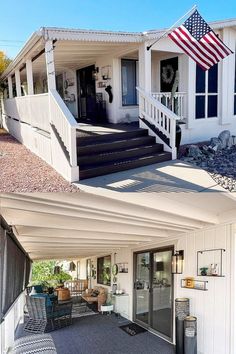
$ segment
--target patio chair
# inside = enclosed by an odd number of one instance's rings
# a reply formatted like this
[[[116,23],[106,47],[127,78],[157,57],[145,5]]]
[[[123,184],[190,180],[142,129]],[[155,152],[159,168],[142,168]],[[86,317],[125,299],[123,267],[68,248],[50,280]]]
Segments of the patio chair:
[[[60,328],[64,326],[68,325],[72,323],[72,302],[68,302],[61,304],[54,303],[50,302],[50,298],[46,296],[26,296],[26,303],[28,311],[29,318],[26,323],[24,327],[24,331],[34,333],[43,333],[46,331],[54,330],[56,325]]]

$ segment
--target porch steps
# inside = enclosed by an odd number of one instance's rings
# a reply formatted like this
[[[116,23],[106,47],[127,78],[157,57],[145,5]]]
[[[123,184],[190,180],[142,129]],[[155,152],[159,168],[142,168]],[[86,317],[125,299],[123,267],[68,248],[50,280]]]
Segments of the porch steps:
[[[171,153],[163,151],[163,144],[157,144],[154,137],[148,136],[148,130],[137,128],[137,129],[130,131],[106,134],[107,135],[97,135],[81,137],[77,138],[78,163],[80,171],[80,179],[85,179],[131,169],[169,160],[171,160]]]

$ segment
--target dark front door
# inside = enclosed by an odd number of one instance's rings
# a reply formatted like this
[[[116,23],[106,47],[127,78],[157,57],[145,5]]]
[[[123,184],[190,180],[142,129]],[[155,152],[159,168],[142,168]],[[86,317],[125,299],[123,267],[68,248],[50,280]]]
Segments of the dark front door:
[[[159,248],[161,249],[150,250],[143,252],[139,252],[134,255],[134,320],[141,325],[150,329],[168,340],[172,341],[173,335],[173,276],[171,272],[171,263],[173,252],[173,247]]]
[[[174,58],[167,59],[165,60],[161,60],[160,64],[161,72],[161,92],[171,92],[172,90],[173,85],[175,81],[176,73],[178,70],[178,57],[174,57]]]
[[[94,65],[77,70],[77,75],[78,98],[79,121],[87,122],[89,123],[96,122],[96,94],[95,81],[93,77],[93,73],[95,69]]]

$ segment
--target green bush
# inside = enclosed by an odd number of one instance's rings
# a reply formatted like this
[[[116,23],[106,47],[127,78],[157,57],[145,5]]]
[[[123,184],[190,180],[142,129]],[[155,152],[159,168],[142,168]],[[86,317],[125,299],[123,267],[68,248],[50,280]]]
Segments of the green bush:
[[[56,261],[52,260],[48,260],[50,261],[35,261],[32,266],[32,275],[30,285],[41,285],[47,287],[55,287],[58,285],[63,283],[68,280],[72,279],[72,277],[67,273],[63,271],[60,272],[60,274],[54,274],[54,268],[56,265]]]

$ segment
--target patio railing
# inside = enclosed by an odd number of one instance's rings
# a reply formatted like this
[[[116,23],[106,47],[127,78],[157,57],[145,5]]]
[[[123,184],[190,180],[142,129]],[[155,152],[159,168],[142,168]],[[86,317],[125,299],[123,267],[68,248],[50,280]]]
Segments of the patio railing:
[[[31,95],[7,99],[3,101],[3,114],[9,117],[17,120],[23,123],[26,123],[34,127],[42,130],[48,132],[50,131],[49,116],[48,93],[43,94]]]
[[[171,92],[152,92],[152,96],[168,108],[173,112],[181,119],[186,118],[186,107],[187,101],[186,103],[187,93],[185,92],[176,92],[174,96],[172,98]]]
[[[76,132],[77,127],[78,129],[78,124],[69,110],[56,90],[50,90],[50,121],[54,126],[62,141],[66,149],[69,154],[70,166],[77,166],[77,155]]]
[[[179,118],[178,116],[150,94],[146,92],[140,88],[137,88],[139,95],[139,116],[141,120],[143,119],[145,125],[147,125],[159,141],[164,144],[165,150],[172,152],[172,159],[176,159],[176,122]],[[154,127],[154,129],[151,128]]]

